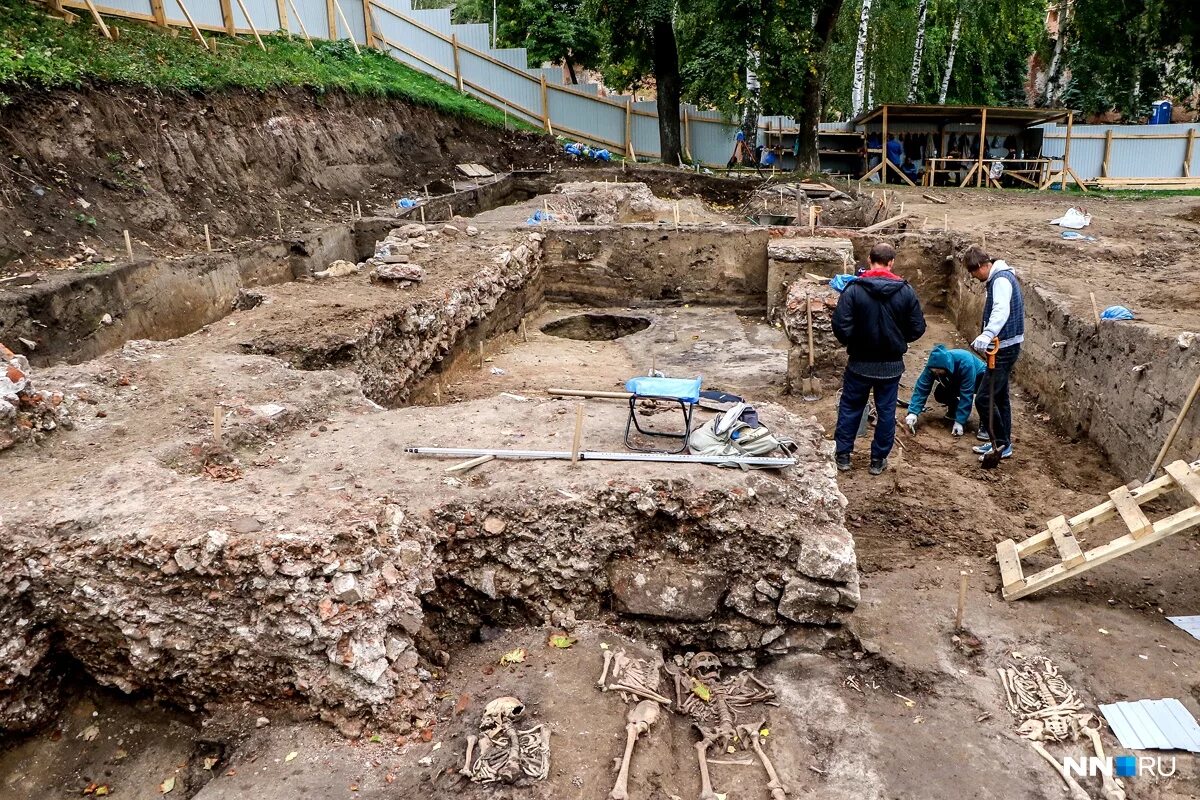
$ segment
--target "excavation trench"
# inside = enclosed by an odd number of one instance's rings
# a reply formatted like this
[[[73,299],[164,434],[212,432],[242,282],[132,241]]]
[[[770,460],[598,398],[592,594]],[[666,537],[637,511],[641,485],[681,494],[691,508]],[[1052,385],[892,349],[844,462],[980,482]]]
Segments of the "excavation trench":
[[[6,640],[22,654],[2,703],[8,720],[34,726],[49,712],[21,715],[46,688],[27,678],[67,654],[103,683],[185,705],[224,696],[301,697],[332,721],[379,719],[402,728],[430,702],[428,684],[417,676],[493,627],[605,619],[669,648],[711,648],[742,664],[789,651],[818,650],[839,641],[838,627],[859,601],[857,562],[819,426],[769,402],[758,403],[764,416],[800,443],[799,465],[783,473],[744,473],[687,465],[592,464],[574,471],[559,462],[495,463],[476,473],[449,478],[442,462],[404,456],[403,447],[416,443],[466,447],[528,446],[539,437],[559,448],[569,405],[539,397],[527,403],[492,396],[448,405],[443,379],[476,364],[480,342],[515,336],[547,301],[582,305],[579,313],[647,318],[653,322],[610,343],[635,349],[667,336],[683,352],[672,371],[730,375],[729,388],[745,388],[746,342],[766,341],[771,325],[747,333],[746,316],[765,312],[791,339],[789,357],[761,362],[794,380],[807,362],[805,301],[814,309],[815,360],[829,375],[841,357],[827,324],[836,296],[811,275],[832,275],[862,257],[876,238],[794,237],[749,227],[646,224],[496,227],[472,239],[447,233],[439,240],[447,278],[408,289],[374,286],[361,277],[311,286],[286,281],[345,254],[362,255],[397,222],[371,219],[305,241],[300,252],[274,252],[271,269],[250,272],[268,283],[262,304],[234,314],[220,375],[230,395],[260,386],[320,385],[309,413],[273,423],[236,410],[224,432],[237,457],[254,466],[254,485],[279,485],[302,497],[310,485],[331,487],[315,504],[266,503],[242,481],[225,484],[198,503],[240,512],[191,522],[197,487],[136,456],[115,488],[78,480],[71,513],[51,521],[23,511],[12,518],[3,556],[10,582],[1,596]],[[1145,326],[1098,338],[1055,297],[1028,284],[1027,354],[1017,377],[1062,424],[1093,432],[1106,411],[1082,400],[1114,381],[1136,409],[1142,395],[1165,397],[1170,361],[1130,376],[1102,374],[1115,349],[1161,347]],[[960,332],[973,334],[980,293],[954,265],[965,243],[951,235],[898,235],[899,271],[915,284],[926,305],[957,317]],[[588,447],[620,451],[624,404],[588,404]],[[1150,445],[1116,425],[1095,438],[1121,471],[1141,470]],[[147,332],[154,315],[130,315],[129,330],[87,337],[94,353]],[[367,397],[391,410],[366,413],[327,369],[347,368]],[[214,281],[206,310],[214,316],[236,297],[236,281]],[[726,315],[731,345],[704,333],[715,325],[687,315]],[[190,337],[161,348],[162,361],[197,357]],[[1040,372],[1051,369],[1077,391],[1057,391]],[[276,439],[301,452],[258,457]],[[1062,362],[1058,340],[1081,358]],[[318,308],[297,302],[311,295],[325,298]],[[219,604],[209,600],[214,580],[221,585]],[[86,604],[74,575],[87,577]],[[331,479],[331,464],[351,468]],[[335,325],[319,317],[336,308]],[[86,569],[102,556],[105,570]]]

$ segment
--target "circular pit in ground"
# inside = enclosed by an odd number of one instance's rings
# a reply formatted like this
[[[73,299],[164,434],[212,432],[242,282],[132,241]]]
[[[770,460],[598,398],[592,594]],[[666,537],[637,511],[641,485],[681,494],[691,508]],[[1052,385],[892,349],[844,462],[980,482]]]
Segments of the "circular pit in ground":
[[[584,341],[606,341],[613,340],[647,329],[651,324],[649,319],[642,317],[595,313],[586,313],[571,316],[556,320],[541,327],[543,333],[558,337]]]

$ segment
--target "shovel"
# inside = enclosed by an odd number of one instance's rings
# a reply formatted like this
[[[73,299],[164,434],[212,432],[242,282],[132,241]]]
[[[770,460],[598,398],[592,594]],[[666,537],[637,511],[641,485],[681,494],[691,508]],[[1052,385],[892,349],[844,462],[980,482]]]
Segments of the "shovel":
[[[999,338],[993,338],[986,351],[989,383],[989,436],[992,450],[985,454],[982,460],[982,468],[987,469],[992,469],[1000,465],[1002,454],[995,437],[995,424],[996,420],[994,403],[995,399],[995,382],[994,375],[996,364],[996,358],[999,348]]]
[[[806,376],[801,381],[805,401],[815,401],[819,399],[820,387],[820,381],[815,376],[815,358],[814,345],[813,322],[810,295],[806,294],[807,335],[808,349],[808,367]]]

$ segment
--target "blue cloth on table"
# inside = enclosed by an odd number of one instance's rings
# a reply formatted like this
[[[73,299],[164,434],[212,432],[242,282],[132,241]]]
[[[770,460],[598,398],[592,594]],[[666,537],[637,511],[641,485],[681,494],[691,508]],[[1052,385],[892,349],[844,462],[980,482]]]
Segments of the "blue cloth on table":
[[[699,402],[702,378],[698,377],[693,379],[675,378],[663,378],[640,376],[629,379],[626,383],[626,390],[637,396],[658,397],[677,399],[686,403],[694,404]]]

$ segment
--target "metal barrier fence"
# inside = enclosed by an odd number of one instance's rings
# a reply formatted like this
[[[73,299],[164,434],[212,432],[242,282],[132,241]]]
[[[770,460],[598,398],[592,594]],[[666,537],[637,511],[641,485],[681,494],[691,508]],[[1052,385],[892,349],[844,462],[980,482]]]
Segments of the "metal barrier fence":
[[[1074,125],[1071,135],[1070,165],[1078,176],[1085,181],[1101,178],[1186,178],[1200,177],[1200,148],[1195,147],[1198,126],[1194,124],[1160,124],[1154,125]],[[1064,155],[1066,127],[1055,125],[1043,127],[1043,155],[1060,159]]]

